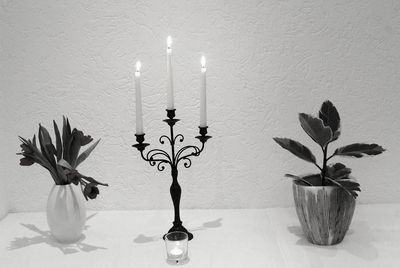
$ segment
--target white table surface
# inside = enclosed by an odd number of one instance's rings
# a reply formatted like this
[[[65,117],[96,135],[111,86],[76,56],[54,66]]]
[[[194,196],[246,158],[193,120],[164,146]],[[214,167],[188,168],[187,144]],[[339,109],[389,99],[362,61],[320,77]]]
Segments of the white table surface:
[[[229,268],[238,267],[316,267],[320,268],[329,267],[376,267],[383,268],[400,267],[400,204],[383,204],[381,205],[358,205],[349,231],[343,242],[338,245],[326,247],[309,244],[302,234],[294,208],[231,210],[182,210],[181,215],[185,226],[193,231],[194,239],[188,243],[190,260],[182,267],[225,267]],[[173,211],[124,211],[88,212],[88,221],[84,232],[85,238],[80,242],[69,245],[59,244],[53,241],[48,230],[45,213],[12,213],[0,222],[0,267],[74,267],[171,267],[166,261],[165,245],[161,237],[170,226]]]

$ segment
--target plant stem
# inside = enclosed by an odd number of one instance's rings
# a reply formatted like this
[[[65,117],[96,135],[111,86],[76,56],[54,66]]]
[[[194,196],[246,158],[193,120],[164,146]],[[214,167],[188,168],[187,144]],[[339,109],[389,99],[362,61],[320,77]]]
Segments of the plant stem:
[[[314,163],[317,168],[322,172],[322,168],[316,163]]]
[[[327,162],[328,161],[333,157],[335,156],[335,153],[333,154],[327,158]]]
[[[326,145],[325,148],[321,147],[323,152],[323,164],[321,176],[321,182],[322,186],[325,186],[325,180],[327,165],[327,161],[328,161],[327,157],[328,145]]]

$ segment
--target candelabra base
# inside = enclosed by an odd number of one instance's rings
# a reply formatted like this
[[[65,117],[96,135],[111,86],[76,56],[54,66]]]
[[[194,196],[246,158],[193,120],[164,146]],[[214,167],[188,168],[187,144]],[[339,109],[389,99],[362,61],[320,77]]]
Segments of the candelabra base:
[[[192,240],[193,238],[193,234],[188,231],[184,226],[180,225],[174,225],[168,232],[168,233],[178,231],[186,233],[188,236],[188,240]],[[167,235],[166,233],[163,237],[164,241],[165,240],[165,236]]]

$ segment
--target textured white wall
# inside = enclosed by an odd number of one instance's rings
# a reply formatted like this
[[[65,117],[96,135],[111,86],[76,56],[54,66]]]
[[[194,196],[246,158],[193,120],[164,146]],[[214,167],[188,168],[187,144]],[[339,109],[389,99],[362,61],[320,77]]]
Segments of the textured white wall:
[[[343,161],[352,167],[363,188],[359,201],[364,203],[399,202],[400,108],[400,2],[355,0],[329,1],[217,1],[213,0],[193,1],[1,1],[0,17],[2,65],[1,87],[5,104],[3,114],[5,131],[1,140],[2,179],[9,179],[11,211],[43,210],[52,181],[49,175],[40,167],[20,168],[15,153],[19,150],[17,135],[30,136],[36,131],[39,121],[50,128],[52,118],[60,122],[63,114],[69,115],[73,125],[102,140],[94,153],[81,167],[81,171],[111,185],[108,189],[102,188],[98,200],[88,202],[91,209],[138,209],[171,208],[169,193],[170,178],[168,172],[160,173],[143,161],[131,146],[135,142],[133,74],[136,59],[142,60],[144,120],[148,140],[155,146],[158,136],[168,131],[164,123],[166,102],[165,39],[169,33],[174,37],[173,53],[177,115],[181,120],[176,129],[185,135],[188,143],[196,142],[199,111],[200,56],[205,52],[208,62],[208,86],[209,130],[213,138],[207,144],[204,154],[194,160],[191,169],[180,169],[180,180],[183,190],[182,206],[188,208],[231,208],[288,206],[292,204],[291,184],[282,175],[287,172],[299,174],[314,170],[312,166],[295,158],[272,141],[272,136],[287,136],[299,140],[314,150],[318,149],[300,128],[297,119],[297,112],[316,112],[324,99],[331,99],[342,115],[343,131],[337,146],[355,142],[378,142],[389,150],[376,158]]]
[[[8,178],[5,176],[0,176],[0,220],[7,214],[8,210]],[[0,120],[0,139],[3,140],[4,138],[5,111],[4,98],[4,92],[2,89],[0,92],[0,111],[1,115]],[[2,142],[0,145],[0,152],[1,156],[6,154],[5,145],[4,147]],[[5,166],[2,160],[4,158],[1,158],[0,164],[0,168],[2,171],[5,170]],[[0,65],[0,74],[4,74],[4,70],[3,65]],[[2,63],[3,59],[1,56],[0,60]]]
[[[5,178],[0,178],[0,182],[2,185],[0,189],[0,221],[8,212],[8,206],[7,189],[6,191],[7,187],[5,184],[6,182]]]

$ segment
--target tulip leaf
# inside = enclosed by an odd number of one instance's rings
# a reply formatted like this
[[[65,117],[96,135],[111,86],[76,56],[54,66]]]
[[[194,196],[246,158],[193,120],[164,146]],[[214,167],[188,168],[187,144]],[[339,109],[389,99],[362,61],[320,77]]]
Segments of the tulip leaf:
[[[47,167],[56,184],[61,184],[61,181],[58,175],[56,164],[54,157],[53,148],[51,143],[49,144],[49,140],[51,142],[51,140],[47,130],[43,127],[44,126],[39,125],[39,131],[38,136],[41,152],[44,158],[49,163],[48,167]]]
[[[69,147],[71,140],[71,130],[69,122],[67,118],[65,117],[63,117],[63,132],[62,136],[63,144],[63,157],[61,157],[67,161],[70,161],[69,152]]]
[[[60,159],[57,163],[57,165],[61,166],[69,170],[74,170],[72,166],[65,160],[64,159]]]
[[[29,166],[34,164],[35,162],[36,161],[32,158],[28,157],[23,157],[25,158],[21,158],[20,161],[20,165],[23,166]]]
[[[57,168],[58,178],[61,178],[62,182],[61,184],[68,184],[68,180],[64,171],[60,165],[57,165]]]
[[[84,151],[80,154],[76,162],[75,168],[87,158],[95,148],[97,146],[100,141],[100,139],[99,139]]]
[[[59,161],[61,159],[62,155],[62,145],[60,133],[57,125],[55,121],[53,119],[54,133],[55,131],[56,141],[56,151],[57,161]]]
[[[296,141],[286,138],[280,138],[274,137],[276,138],[273,138],[281,147],[289,151],[298,157],[304,160],[313,163],[317,162],[315,157],[312,153],[307,147]]]
[[[41,151],[43,155],[51,165],[54,172],[56,169],[56,163],[54,159],[54,154],[53,147],[50,136],[46,128],[40,125],[39,126],[39,135],[38,135]]]
[[[340,118],[339,114],[335,106],[328,100],[323,103],[319,112],[319,118],[323,121],[324,125],[330,127],[331,131],[332,131],[333,135],[332,141],[337,140],[341,133]]]
[[[381,145],[375,144],[354,143],[343,147],[341,147],[335,150],[334,155],[348,156],[353,157],[360,158],[367,155],[371,156],[380,154],[386,150],[380,146]]]
[[[83,136],[83,133],[80,131],[76,129],[73,129],[72,134],[71,142],[69,150],[70,150],[69,155],[70,159],[69,159],[72,166],[73,167],[75,167],[77,160],[78,155],[80,150],[81,144],[81,136]]]
[[[34,135],[32,140],[32,144],[35,148],[36,146],[36,135]]]
[[[314,117],[311,115],[303,113],[299,113],[299,118],[301,126],[306,133],[317,143],[322,147],[325,148],[328,143],[332,140],[332,131],[329,127],[324,125],[323,121],[319,118]]]

